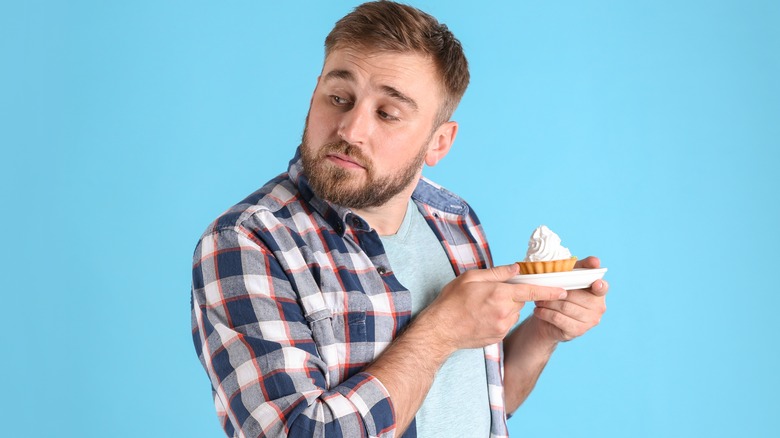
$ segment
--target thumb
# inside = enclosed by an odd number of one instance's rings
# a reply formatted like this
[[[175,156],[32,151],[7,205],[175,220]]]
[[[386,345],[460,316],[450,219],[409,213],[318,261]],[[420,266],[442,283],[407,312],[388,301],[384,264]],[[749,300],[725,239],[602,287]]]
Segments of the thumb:
[[[519,274],[519,267],[516,263],[512,263],[512,264],[500,266],[496,266],[482,271],[485,277],[480,279],[486,281],[491,281],[504,282]]]

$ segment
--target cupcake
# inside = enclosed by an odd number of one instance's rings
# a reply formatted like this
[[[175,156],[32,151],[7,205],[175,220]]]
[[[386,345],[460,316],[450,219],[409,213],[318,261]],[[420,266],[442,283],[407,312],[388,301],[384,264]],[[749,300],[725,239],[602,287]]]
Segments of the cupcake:
[[[544,225],[542,225],[533,231],[528,243],[528,247],[525,259],[521,262],[517,262],[520,268],[522,274],[535,274],[555,272],[571,271],[574,267],[577,258],[572,256],[569,250],[565,247],[561,246],[561,240],[559,236]]]

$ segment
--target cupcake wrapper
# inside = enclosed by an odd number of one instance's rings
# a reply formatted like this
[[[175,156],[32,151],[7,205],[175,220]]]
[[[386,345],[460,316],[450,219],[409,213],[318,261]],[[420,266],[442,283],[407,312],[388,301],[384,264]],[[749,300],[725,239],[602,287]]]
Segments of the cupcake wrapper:
[[[535,274],[557,272],[571,271],[573,269],[577,259],[575,256],[568,259],[547,261],[529,262],[517,262],[520,268],[522,274]]]

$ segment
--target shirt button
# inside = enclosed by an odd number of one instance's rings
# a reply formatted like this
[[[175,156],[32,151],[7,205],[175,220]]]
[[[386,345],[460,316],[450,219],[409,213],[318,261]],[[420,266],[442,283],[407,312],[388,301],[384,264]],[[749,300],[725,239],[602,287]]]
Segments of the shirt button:
[[[385,267],[381,266],[380,266],[376,268],[377,272],[381,275],[383,275],[387,273],[387,269]]]

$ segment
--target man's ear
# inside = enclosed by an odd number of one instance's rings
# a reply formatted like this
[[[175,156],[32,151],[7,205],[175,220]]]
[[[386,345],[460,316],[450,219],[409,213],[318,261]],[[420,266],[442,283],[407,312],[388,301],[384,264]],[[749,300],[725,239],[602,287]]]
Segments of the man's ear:
[[[456,137],[458,129],[458,124],[454,121],[448,121],[439,126],[434,133],[431,140],[430,145],[425,157],[425,163],[429,166],[435,166],[440,160],[444,158],[450,150],[453,143]]]

